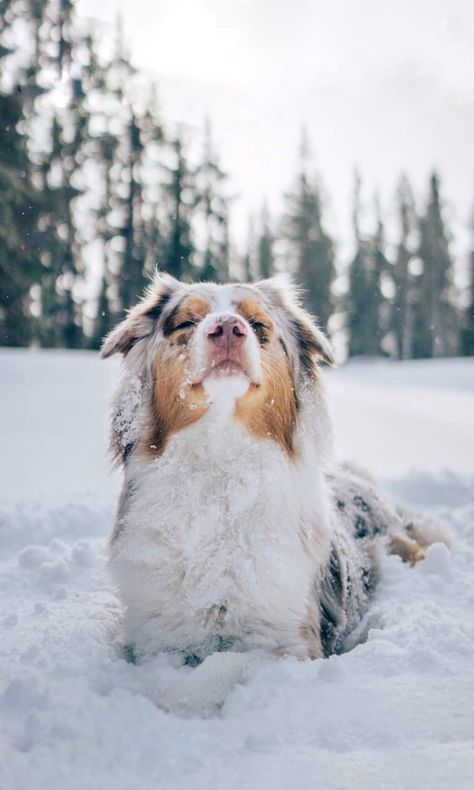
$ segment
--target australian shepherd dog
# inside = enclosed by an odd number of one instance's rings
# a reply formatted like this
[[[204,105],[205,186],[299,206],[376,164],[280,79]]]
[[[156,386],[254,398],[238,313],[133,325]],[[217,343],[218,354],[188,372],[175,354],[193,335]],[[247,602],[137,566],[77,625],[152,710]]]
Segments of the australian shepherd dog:
[[[340,652],[365,613],[377,579],[377,552],[386,549],[413,563],[424,557],[423,547],[433,540],[429,522],[395,507],[368,477],[348,468],[336,468],[331,462],[331,431],[319,363],[333,364],[331,344],[303,307],[292,283],[275,278],[252,284],[186,284],[159,273],[142,300],[104,340],[102,357],[123,354],[123,374],[113,403],[111,447],[115,460],[123,465],[124,481],[110,547],[110,563],[125,609],[125,638],[139,658],[170,650],[197,662],[216,651],[261,649],[276,655],[316,658]]]

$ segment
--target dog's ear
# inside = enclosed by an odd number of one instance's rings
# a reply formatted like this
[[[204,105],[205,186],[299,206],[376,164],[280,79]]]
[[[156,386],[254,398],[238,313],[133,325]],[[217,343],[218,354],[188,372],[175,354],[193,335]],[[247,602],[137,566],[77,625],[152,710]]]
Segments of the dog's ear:
[[[129,310],[126,318],[120,323],[104,338],[101,350],[101,358],[107,358],[117,353],[127,354],[139,340],[151,335],[162,312],[175,290],[180,285],[179,281],[169,275],[161,273],[156,273],[152,283],[147,289],[143,298],[136,306]]]
[[[319,359],[330,365],[335,365],[335,358],[331,343],[309,314],[303,311],[303,315],[299,315],[292,318],[292,330],[296,338],[300,354],[300,360],[305,367],[310,367],[305,361],[314,358]]]
[[[297,344],[301,363],[303,368],[309,371],[313,369],[314,359],[322,360],[330,365],[335,365],[335,358],[330,341],[319,327],[316,320],[302,305],[301,293],[288,274],[280,274],[273,277],[256,283],[256,287],[269,298],[273,305],[286,311],[290,330]]]

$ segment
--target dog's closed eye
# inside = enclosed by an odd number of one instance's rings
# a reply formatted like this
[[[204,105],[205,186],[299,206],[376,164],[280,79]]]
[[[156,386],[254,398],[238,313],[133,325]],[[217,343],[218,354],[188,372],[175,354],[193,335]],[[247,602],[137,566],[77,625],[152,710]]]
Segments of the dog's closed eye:
[[[266,343],[268,334],[270,330],[270,326],[262,321],[255,318],[249,317],[247,320],[257,336],[258,340],[262,343]]]
[[[197,325],[198,322],[197,319],[187,319],[187,320],[180,322],[178,325],[174,326],[172,331],[176,331],[191,328]]]

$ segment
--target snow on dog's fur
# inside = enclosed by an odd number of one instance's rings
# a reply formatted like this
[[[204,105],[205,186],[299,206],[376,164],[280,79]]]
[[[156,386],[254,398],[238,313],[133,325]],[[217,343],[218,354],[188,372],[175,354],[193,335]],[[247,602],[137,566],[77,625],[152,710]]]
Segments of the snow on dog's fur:
[[[112,569],[125,607],[126,638],[138,656],[175,650],[195,661],[217,650],[265,649],[274,653],[316,658],[342,649],[345,639],[364,614],[377,574],[377,546],[382,542],[411,563],[424,557],[419,544],[407,534],[408,524],[370,480],[352,471],[331,468],[331,430],[317,362],[333,362],[330,344],[301,305],[292,284],[274,279],[251,285],[183,284],[166,275],[158,275],[144,298],[104,340],[103,357],[122,352],[125,366],[112,413],[112,451],[124,468],[124,482],[110,548]]]

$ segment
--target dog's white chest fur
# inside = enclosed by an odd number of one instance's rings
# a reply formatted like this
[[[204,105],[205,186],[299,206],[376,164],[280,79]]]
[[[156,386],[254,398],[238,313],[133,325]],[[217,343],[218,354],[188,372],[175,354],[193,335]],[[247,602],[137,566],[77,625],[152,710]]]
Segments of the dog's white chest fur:
[[[127,636],[141,653],[172,649],[199,654],[229,646],[287,651],[305,656],[307,649],[300,628],[314,595],[315,573],[329,550],[327,538],[327,505],[314,458],[306,457],[296,465],[272,442],[256,441],[233,419],[230,404],[222,403],[212,407],[206,417],[171,438],[163,455],[155,461],[131,460],[125,482],[127,495],[112,548],[112,567],[126,606]]]

